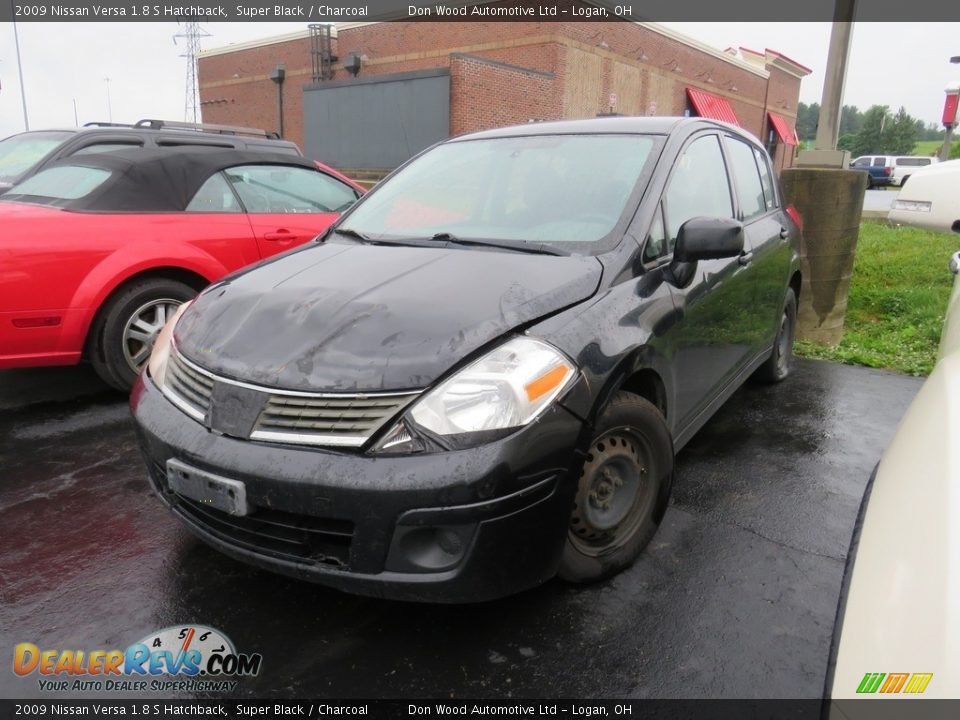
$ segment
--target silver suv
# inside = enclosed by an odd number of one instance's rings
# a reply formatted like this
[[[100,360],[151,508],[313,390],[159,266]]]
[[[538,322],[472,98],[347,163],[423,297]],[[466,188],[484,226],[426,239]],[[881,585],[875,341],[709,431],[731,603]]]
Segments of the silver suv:
[[[106,152],[133,147],[168,147],[199,146],[254,151],[267,151],[302,156],[300,149],[295,143],[283,140],[275,133],[259,129],[208,124],[201,124],[145,119],[131,125],[95,122],[76,128],[29,131],[10,136],[0,141],[0,195],[54,161],[73,155]]]

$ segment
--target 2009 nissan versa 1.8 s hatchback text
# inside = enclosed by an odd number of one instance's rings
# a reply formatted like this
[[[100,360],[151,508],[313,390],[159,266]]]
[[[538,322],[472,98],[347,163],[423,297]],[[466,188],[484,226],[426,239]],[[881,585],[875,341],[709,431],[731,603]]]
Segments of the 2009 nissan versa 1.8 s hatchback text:
[[[540,584],[555,575],[580,583],[606,578],[631,564],[652,537],[667,507],[676,452],[750,374],[777,382],[789,373],[799,282],[797,217],[784,204],[762,146],[739,128],[701,119],[609,118],[505,128],[452,139],[421,153],[359,202],[320,240],[208,287],[166,326],[130,399],[154,489],[190,530],[225,553],[265,568],[360,593],[403,599],[462,602],[494,598]]]

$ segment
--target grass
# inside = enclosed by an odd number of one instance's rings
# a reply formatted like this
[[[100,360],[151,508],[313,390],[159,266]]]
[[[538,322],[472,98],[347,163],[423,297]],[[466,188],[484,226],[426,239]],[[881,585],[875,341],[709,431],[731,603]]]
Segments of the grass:
[[[920,377],[929,374],[934,365],[945,311],[954,279],[946,267],[952,253],[960,249],[960,236],[903,227],[897,228],[878,223],[863,223],[860,229],[843,336],[839,345],[831,349],[809,342],[797,341],[797,355],[891,370]]]
[[[914,147],[913,152],[914,155],[925,156],[931,156],[939,152],[942,146],[943,142],[942,140],[930,140],[928,141],[917,141]]]

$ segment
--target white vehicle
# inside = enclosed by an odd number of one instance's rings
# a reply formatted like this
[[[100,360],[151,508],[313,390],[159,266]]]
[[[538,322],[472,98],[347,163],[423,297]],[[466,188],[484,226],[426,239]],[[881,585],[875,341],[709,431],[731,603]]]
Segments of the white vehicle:
[[[960,533],[960,446],[955,442],[960,429],[960,281],[955,279],[935,368],[911,404],[866,489],[853,536],[841,598],[827,688],[832,718],[875,720],[879,717],[921,717],[906,710],[906,704],[922,699],[960,698]],[[884,715],[870,699],[898,700],[899,713]],[[955,274],[960,270],[960,253],[954,254],[949,266]]]
[[[893,174],[891,184],[895,186],[903,186],[912,175],[920,169],[940,162],[937,157],[929,156],[898,156],[892,158],[893,162]]]
[[[888,216],[888,220],[895,224],[915,226],[938,231],[960,230],[960,160],[953,160],[918,169],[912,176],[909,183],[901,189]]]

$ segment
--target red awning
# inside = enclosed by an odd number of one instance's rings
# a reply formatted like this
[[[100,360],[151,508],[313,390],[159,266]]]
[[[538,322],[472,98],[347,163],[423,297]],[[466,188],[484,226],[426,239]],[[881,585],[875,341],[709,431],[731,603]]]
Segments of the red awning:
[[[780,115],[772,112],[768,112],[768,116],[770,123],[783,143],[794,146],[799,144],[795,131],[791,127],[787,120]]]
[[[687,87],[686,92],[693,108],[700,117],[713,119],[739,126],[741,125],[729,101],[721,97],[696,89]]]

